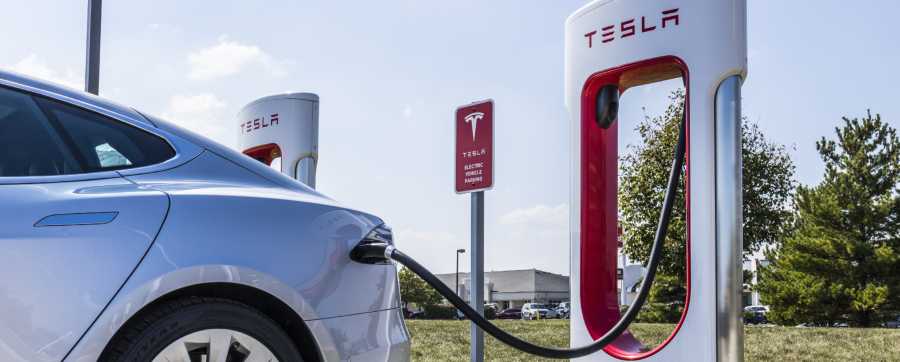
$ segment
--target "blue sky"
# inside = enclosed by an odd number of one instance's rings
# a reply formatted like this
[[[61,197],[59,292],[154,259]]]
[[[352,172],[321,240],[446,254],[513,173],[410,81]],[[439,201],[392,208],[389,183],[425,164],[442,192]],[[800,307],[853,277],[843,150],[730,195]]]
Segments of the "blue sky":
[[[238,1],[167,1],[139,2],[106,0],[104,6],[100,94],[169,119],[235,146],[236,113],[243,105],[260,96],[289,91],[310,91],[321,95],[319,189],[344,203],[382,215],[396,231],[399,246],[438,272],[453,272],[455,248],[468,248],[469,198],[452,192],[452,114],[457,105],[492,97],[496,104],[496,185],[486,198],[486,269],[537,268],[568,275],[569,125],[563,103],[563,24],[567,15],[583,5],[584,1],[459,1],[436,3],[413,1],[362,2]],[[818,183],[823,169],[813,143],[823,136],[831,137],[842,116],[862,116],[869,107],[897,128],[900,123],[900,100],[898,96],[900,48],[894,21],[900,5],[891,1],[749,1],[749,76],[743,88],[744,114],[759,125],[769,140],[787,146],[797,166],[797,179],[804,184]],[[0,24],[0,66],[79,87],[83,84],[85,1],[19,1],[4,6],[5,19]],[[650,116],[664,109],[658,93],[653,97],[634,96],[634,104],[644,104]]]

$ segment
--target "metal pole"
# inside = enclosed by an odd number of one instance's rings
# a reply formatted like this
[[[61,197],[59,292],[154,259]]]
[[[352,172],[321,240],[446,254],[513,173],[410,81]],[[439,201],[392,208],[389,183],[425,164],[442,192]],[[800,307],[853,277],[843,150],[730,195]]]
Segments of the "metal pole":
[[[484,194],[482,190],[471,194],[471,239],[470,258],[471,262],[470,269],[470,304],[480,315],[484,315],[484,208]],[[471,362],[483,362],[484,350],[484,343],[483,332],[473,323],[471,323],[470,332],[471,350]]]
[[[98,94],[99,88],[100,45],[101,27],[102,0],[88,0],[87,38],[86,45],[86,52],[85,91],[94,94]]]
[[[456,273],[455,288],[454,288],[457,295],[458,297],[459,293],[459,287],[458,289],[459,283],[459,256],[460,254],[459,249],[456,252]]]
[[[620,294],[620,305],[626,305],[626,298],[627,288],[624,277],[625,276],[626,260],[624,252],[619,249],[620,255],[620,263],[622,270],[622,274]]]
[[[717,261],[716,265],[717,343],[717,362],[743,362],[743,333],[741,292],[743,284],[742,265],[742,179],[741,103],[740,94],[741,80],[739,76],[735,75],[721,81],[716,94],[715,113],[715,137],[716,207],[715,211],[716,223],[716,245]]]

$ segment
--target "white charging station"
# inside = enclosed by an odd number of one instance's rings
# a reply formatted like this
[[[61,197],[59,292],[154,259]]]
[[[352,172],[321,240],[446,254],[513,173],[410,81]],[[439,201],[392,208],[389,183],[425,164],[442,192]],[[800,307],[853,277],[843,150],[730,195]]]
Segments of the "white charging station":
[[[646,346],[630,333],[625,333],[599,353],[584,357],[585,361],[644,360],[653,361],[741,361],[743,357],[741,231],[741,163],[740,86],[747,73],[746,44],[746,0],[675,0],[655,1],[596,0],[573,13],[566,22],[565,51],[566,104],[571,116],[573,169],[571,193],[571,346],[580,346],[590,343],[610,329],[620,317],[616,278],[617,234],[617,135],[616,122],[604,129],[596,123],[596,100],[601,87],[613,85],[622,93],[633,87],[681,77],[686,91],[686,206],[688,220],[685,311],[671,335],[659,346]]]
[[[318,161],[318,113],[319,97],[312,93],[290,93],[269,96],[258,99],[244,106],[238,114],[238,148],[244,153],[286,174],[315,189],[316,168]]]

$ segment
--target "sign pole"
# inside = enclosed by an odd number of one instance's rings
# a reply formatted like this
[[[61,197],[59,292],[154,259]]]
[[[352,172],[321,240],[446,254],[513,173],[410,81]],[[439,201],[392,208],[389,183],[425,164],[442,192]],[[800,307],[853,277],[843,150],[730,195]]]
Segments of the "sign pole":
[[[470,304],[480,315],[484,315],[484,191],[471,192],[471,227],[470,280]],[[483,331],[471,322],[470,331],[470,350],[472,362],[482,362],[484,358],[484,342]]]

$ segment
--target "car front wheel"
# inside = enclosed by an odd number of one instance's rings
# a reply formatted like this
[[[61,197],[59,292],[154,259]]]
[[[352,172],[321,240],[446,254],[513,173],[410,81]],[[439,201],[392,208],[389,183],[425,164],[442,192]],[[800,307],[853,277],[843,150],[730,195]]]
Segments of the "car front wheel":
[[[271,319],[249,306],[226,299],[191,297],[168,302],[156,308],[136,323],[131,323],[119,332],[100,360],[105,361],[156,361],[175,362],[216,361],[302,361],[301,355],[288,335]]]

